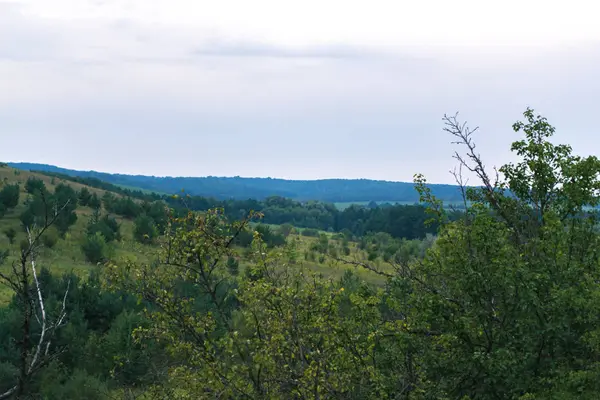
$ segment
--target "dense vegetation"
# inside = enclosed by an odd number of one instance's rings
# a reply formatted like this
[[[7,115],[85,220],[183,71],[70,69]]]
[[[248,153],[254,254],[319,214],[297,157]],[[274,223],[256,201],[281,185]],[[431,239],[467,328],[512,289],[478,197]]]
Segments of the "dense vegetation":
[[[219,177],[165,177],[113,174],[91,171],[77,171],[44,164],[20,163],[9,163],[12,167],[29,170],[59,173],[64,175],[96,178],[103,181],[127,187],[134,187],[161,193],[173,194],[184,190],[192,195],[210,197],[221,199],[246,199],[251,198],[261,200],[271,196],[279,196],[301,201],[314,200],[328,202],[357,202],[372,201],[413,203],[419,200],[412,183],[400,182],[379,181],[364,179],[290,180],[265,178]],[[435,195],[447,202],[462,201],[458,185],[432,184],[431,187]]]
[[[314,229],[332,232],[342,232],[358,237],[377,232],[385,232],[396,238],[423,239],[426,235],[436,233],[437,223],[428,225],[424,223],[428,218],[425,205],[395,205],[385,204],[380,206],[371,204],[367,206],[352,205],[340,211],[333,204],[315,201],[301,202],[276,196],[269,197],[262,201],[254,199],[240,200],[221,200],[199,196],[171,196],[126,189],[92,178],[73,177],[55,173],[45,173],[50,176],[85,184],[89,186],[104,189],[125,196],[119,199],[114,195],[109,193],[101,199],[108,211],[129,218],[135,218],[143,212],[152,214],[155,219],[163,212],[160,201],[177,210],[207,211],[218,208],[222,209],[231,220],[243,219],[250,210],[263,214],[262,222],[268,224],[291,224],[297,227]],[[464,209],[450,213],[452,219],[458,218]],[[92,197],[89,200],[97,204],[99,200]],[[142,206],[134,200],[142,200]]]
[[[71,274],[59,277],[39,268],[41,238],[61,218],[55,210],[68,210],[73,197],[66,189],[43,190],[38,183],[29,185],[27,205],[42,201],[36,225],[26,226],[26,240],[16,249],[12,269],[2,269],[2,280],[15,291],[11,302],[0,311],[0,397],[82,398],[209,399],[597,399],[600,392],[600,274],[598,212],[594,208],[600,201],[600,159],[573,155],[569,146],[550,143],[554,128],[529,108],[513,127],[525,137],[512,145],[519,161],[501,167],[502,180],[489,176],[475,150],[471,131],[453,118],[446,118],[446,129],[467,151],[457,160],[481,179],[481,188],[462,188],[468,206],[459,219],[453,218],[420,175],[415,178],[416,188],[437,228],[436,236],[422,241],[396,240],[386,233],[373,233],[352,244],[350,235],[318,233],[305,255],[314,254],[352,266],[341,278],[314,273],[299,255],[300,236],[293,236],[294,226],[280,226],[276,232],[266,225],[253,226],[254,213],[235,221],[220,208],[201,212],[171,210],[159,217],[152,216],[152,204],[113,194],[108,207],[136,220],[145,216],[136,226],[145,232],[138,239],[161,242],[159,253],[148,262],[111,258],[84,281]],[[88,235],[106,240],[119,229],[98,211],[90,218]],[[366,283],[360,276],[362,270],[380,278],[380,284]],[[235,245],[245,235],[252,234],[250,245],[242,250]],[[263,239],[276,234],[288,239],[267,244]],[[145,210],[136,217],[131,210],[137,206]],[[77,199],[89,197],[80,191]],[[48,209],[47,202],[60,205]],[[96,227],[103,220],[108,227]]]

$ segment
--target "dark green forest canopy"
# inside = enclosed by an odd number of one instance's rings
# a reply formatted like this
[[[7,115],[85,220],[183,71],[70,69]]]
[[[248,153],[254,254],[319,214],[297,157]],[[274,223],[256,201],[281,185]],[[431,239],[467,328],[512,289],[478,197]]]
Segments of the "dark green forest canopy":
[[[98,178],[103,181],[128,187],[134,187],[161,193],[171,194],[178,193],[182,190],[193,195],[226,199],[246,199],[251,198],[261,200],[271,196],[277,196],[300,200],[314,200],[328,202],[366,202],[370,201],[389,202],[416,202],[420,199],[414,189],[414,184],[407,182],[396,182],[359,179],[290,180],[266,178],[212,177],[161,177],[134,175],[113,174],[91,171],[77,171],[44,164],[22,163],[8,163],[15,168],[58,173],[73,176]],[[456,202],[461,200],[460,188],[455,185],[431,184],[432,192],[439,198],[448,202]]]

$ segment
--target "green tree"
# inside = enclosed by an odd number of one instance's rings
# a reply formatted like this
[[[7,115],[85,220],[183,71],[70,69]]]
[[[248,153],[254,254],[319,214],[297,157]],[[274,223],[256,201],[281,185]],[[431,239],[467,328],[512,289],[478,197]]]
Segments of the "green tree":
[[[227,260],[227,268],[230,274],[236,277],[239,273],[239,263],[238,259],[232,256],[229,256]]]
[[[79,204],[82,206],[89,206],[92,198],[92,194],[91,193],[87,187],[83,187],[79,192],[78,197]]]
[[[421,176],[416,179],[423,200],[432,205],[430,212],[443,225],[433,251],[429,251],[424,261],[403,269],[405,281],[413,287],[407,321],[413,328],[430,332],[424,344],[428,353],[422,366],[425,379],[434,382],[442,396],[477,398],[516,398],[528,394],[534,398],[545,398],[551,392],[562,393],[558,398],[592,398],[597,395],[597,385],[581,386],[577,383],[598,376],[599,342],[590,339],[600,332],[598,305],[600,271],[596,251],[600,238],[596,230],[598,213],[585,207],[598,205],[600,162],[596,157],[584,158],[572,155],[570,146],[552,144],[548,141],[555,129],[529,109],[524,113],[525,121],[514,124],[514,131],[525,133],[525,139],[514,143],[512,148],[522,160],[500,168],[507,180],[494,180],[486,172],[472,140],[472,131],[452,117],[446,119],[447,129],[467,150],[466,156],[456,155],[462,166],[474,172],[483,181],[480,189],[465,190],[466,200],[472,202],[461,220],[449,224],[442,203],[433,196]]]
[[[57,207],[61,207],[61,211],[58,215],[55,225],[61,236],[64,236],[68,230],[77,220],[77,216],[75,212],[78,202],[78,197],[76,192],[71,186],[60,183],[56,186],[53,199]]]
[[[6,210],[15,208],[18,205],[20,196],[20,186],[17,184],[8,185],[4,186],[0,192],[0,202]]]
[[[91,197],[88,202],[88,206],[94,210],[100,209],[102,205],[101,201],[96,193],[93,193]]]
[[[284,237],[287,238],[290,234],[294,232],[294,226],[288,223],[284,223],[278,227],[278,233]]]
[[[86,235],[81,245],[81,249],[86,258],[86,260],[90,262],[95,264],[105,262],[107,261],[109,254],[109,248],[104,237],[100,232],[96,232],[95,234],[91,235]]]
[[[17,234],[16,230],[14,228],[10,227],[11,228],[7,228],[4,232],[6,236],[9,241],[9,244],[13,245]]]
[[[47,193],[47,189],[44,182],[40,179],[34,177],[30,177],[26,182],[25,188],[27,193],[31,195],[37,195],[41,193]]]
[[[134,235],[135,239],[141,243],[152,243],[158,235],[158,230],[154,221],[152,218],[145,214],[142,214],[135,219],[134,224]]]
[[[236,232],[241,231],[248,221],[236,222],[232,226],[218,210],[212,210],[201,216],[192,214],[182,219],[175,219],[167,230],[166,245],[159,265],[147,266],[132,264],[122,267],[109,267],[110,281],[156,306],[145,310],[152,323],[134,334],[140,340],[158,339],[167,341],[171,352],[184,362],[170,371],[167,382],[152,388],[153,395],[162,397],[205,398],[268,398],[277,399],[300,398],[387,398],[407,386],[409,373],[405,366],[404,345],[396,339],[401,336],[396,325],[382,323],[380,292],[363,286],[351,294],[335,283],[297,269],[285,268],[285,261],[269,250],[256,233],[252,254],[252,264],[238,283],[228,280],[227,262],[233,254],[230,245]],[[395,366],[387,369],[377,368],[379,364]],[[355,311],[341,313],[342,308]],[[182,284],[191,289],[183,292]]]
[[[96,209],[93,214],[88,223],[87,230],[87,235],[94,235],[97,231],[104,237],[107,243],[121,240],[120,225],[116,220],[116,219],[107,215],[100,217],[100,213],[98,209]]]

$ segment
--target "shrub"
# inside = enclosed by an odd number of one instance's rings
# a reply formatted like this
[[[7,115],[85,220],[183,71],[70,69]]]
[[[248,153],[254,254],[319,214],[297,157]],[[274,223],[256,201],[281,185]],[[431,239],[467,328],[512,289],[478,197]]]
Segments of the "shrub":
[[[145,243],[147,244],[152,243],[154,239],[158,236],[158,230],[154,221],[152,218],[145,214],[142,214],[135,219],[134,235],[135,239],[141,243]]]
[[[92,263],[99,263],[107,261],[108,257],[109,250],[108,246],[104,237],[100,232],[97,232],[93,235],[87,235],[84,240],[81,246],[82,251],[86,258],[86,260]]]
[[[239,262],[235,257],[229,256],[227,260],[227,268],[230,274],[236,277],[239,273]]]
[[[4,232],[9,241],[9,242],[11,245],[15,243],[14,242],[17,233],[15,229],[11,227],[11,228],[6,229]]]
[[[282,235],[274,232],[269,226],[265,225],[258,225],[255,230],[260,234],[261,238],[265,243],[269,247],[275,247],[285,245],[286,241],[285,237]]]
[[[14,184],[12,185],[8,185],[3,188],[0,192],[0,203],[3,204],[6,209],[10,209],[14,208],[18,205],[20,196],[20,188],[18,184]]]
[[[307,229],[303,229],[301,233],[303,235],[301,236],[312,237],[318,237],[319,235],[319,231],[315,229],[309,228],[305,228]]]
[[[114,241],[119,241],[121,238],[120,229],[120,225],[115,218],[105,215],[102,219],[98,219],[97,216],[93,217],[88,225],[87,230],[87,235],[93,235],[97,232],[101,233],[104,237],[107,243]]]
[[[294,232],[295,229],[294,229],[293,225],[289,224],[290,223],[286,223],[281,225],[278,227],[278,234],[282,235],[282,236],[287,238],[290,234]]]

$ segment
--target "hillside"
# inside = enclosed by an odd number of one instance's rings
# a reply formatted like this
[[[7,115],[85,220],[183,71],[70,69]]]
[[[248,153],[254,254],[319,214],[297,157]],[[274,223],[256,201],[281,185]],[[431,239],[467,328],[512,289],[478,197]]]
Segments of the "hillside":
[[[25,188],[28,179],[40,179],[51,194],[60,184],[67,185],[73,188],[77,193],[86,190],[102,199],[101,214],[115,218],[120,228],[120,239],[110,243],[110,259],[118,262],[126,260],[150,261],[159,249],[157,244],[141,244],[134,238],[135,214],[127,216],[124,211],[113,209],[108,210],[104,199],[107,194],[124,202],[130,199],[141,207],[145,201],[123,195],[128,190],[122,190],[109,184],[105,186],[114,190],[107,190],[66,179],[48,176],[42,173],[19,170],[0,165],[0,190],[6,186],[18,184],[20,189],[20,198],[17,206],[0,215],[0,251],[12,248],[11,255],[6,263],[0,267],[0,272],[8,272],[11,262],[16,260],[18,253],[14,247],[26,238],[20,219],[21,215],[27,208],[27,202],[30,197]],[[86,236],[86,230],[93,213],[93,208],[79,204],[75,210],[78,219],[69,229],[64,238],[58,238],[53,246],[43,249],[41,255],[42,265],[57,274],[72,273],[84,278],[92,271],[96,269],[96,265],[88,261],[81,248],[81,244]],[[315,237],[301,234],[302,229],[298,229],[288,238],[288,242],[295,242],[301,254],[310,255],[307,267],[314,271],[318,271],[330,276],[341,276],[345,269],[342,265],[333,265],[311,254],[309,249],[318,239],[318,232]],[[8,302],[12,294],[7,286],[0,286],[0,305]],[[13,246],[10,244],[5,232],[13,228],[17,233]],[[369,273],[362,273],[362,278],[373,283],[381,280]],[[273,231],[278,231],[278,225],[269,225]],[[353,252],[357,252],[356,245],[351,245]],[[237,250],[242,254],[243,246]],[[333,239],[331,243],[339,243]],[[326,234],[332,238],[333,234]]]
[[[410,203],[418,202],[419,198],[413,184],[408,182],[396,182],[362,179],[291,180],[264,178],[220,177],[162,177],[135,175],[114,174],[92,171],[77,171],[44,164],[26,163],[8,163],[12,167],[25,170],[43,171],[83,177],[92,177],[121,186],[171,194],[180,192],[182,189],[191,195],[214,197],[218,199],[263,199],[270,196],[279,196],[301,201],[310,200],[338,203],[369,202],[368,201]],[[456,202],[461,200],[460,192],[456,185],[431,184],[432,192],[439,198],[447,202]]]

